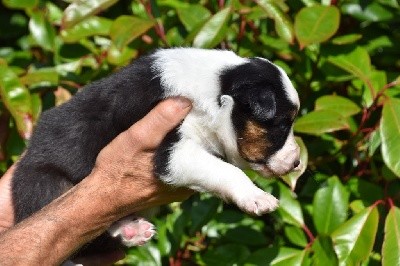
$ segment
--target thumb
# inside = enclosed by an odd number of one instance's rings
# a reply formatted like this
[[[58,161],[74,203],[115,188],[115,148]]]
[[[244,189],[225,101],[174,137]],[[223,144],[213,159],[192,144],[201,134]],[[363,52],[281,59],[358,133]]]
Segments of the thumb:
[[[192,105],[188,99],[181,97],[177,97],[164,100],[157,105],[144,117],[127,130],[127,132],[136,143],[140,143],[143,148],[151,149],[157,147],[168,133],[170,131],[176,127],[184,119],[191,109]]]

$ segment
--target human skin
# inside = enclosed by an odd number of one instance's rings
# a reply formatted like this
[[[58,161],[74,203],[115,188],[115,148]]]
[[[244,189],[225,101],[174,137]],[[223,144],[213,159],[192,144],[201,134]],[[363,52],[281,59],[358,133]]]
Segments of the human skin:
[[[135,212],[171,202],[183,200],[192,194],[191,190],[184,188],[174,188],[163,183],[153,175],[153,165],[152,160],[155,150],[168,132],[178,125],[191,109],[191,103],[186,98],[171,98],[160,103],[147,115],[124,132],[119,135],[99,153],[93,171],[81,182],[38,212],[11,228],[13,213],[11,202],[10,178],[11,172],[7,173],[0,181],[0,206],[4,207],[0,213],[0,229],[10,228],[0,233],[0,259],[1,265],[59,265],[84,244],[95,238],[105,231],[112,223],[123,217]]]

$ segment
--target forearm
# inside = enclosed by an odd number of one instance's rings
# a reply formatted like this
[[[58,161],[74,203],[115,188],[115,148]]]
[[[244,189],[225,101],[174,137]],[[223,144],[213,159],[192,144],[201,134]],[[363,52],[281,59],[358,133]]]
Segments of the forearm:
[[[67,258],[81,246],[99,235],[103,232],[116,220],[125,213],[115,211],[115,206],[112,202],[111,194],[113,189],[111,184],[107,184],[108,180],[99,176],[89,176],[79,184],[34,215],[20,223],[14,227],[7,230],[0,235],[0,259],[1,265],[57,265]]]

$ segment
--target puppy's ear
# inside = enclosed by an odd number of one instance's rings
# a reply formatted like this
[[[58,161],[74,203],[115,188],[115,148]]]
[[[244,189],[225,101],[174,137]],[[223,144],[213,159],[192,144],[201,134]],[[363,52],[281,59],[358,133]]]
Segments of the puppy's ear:
[[[250,109],[251,114],[255,117],[255,119],[261,122],[266,122],[270,120],[275,116],[276,112],[276,102],[275,95],[272,91],[267,88],[259,86],[248,88],[242,88],[241,95],[238,95],[238,101],[243,103],[246,107]]]

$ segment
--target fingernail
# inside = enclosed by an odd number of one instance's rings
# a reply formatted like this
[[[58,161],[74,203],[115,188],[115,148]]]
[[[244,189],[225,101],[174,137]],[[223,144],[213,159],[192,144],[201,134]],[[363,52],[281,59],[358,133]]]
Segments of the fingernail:
[[[190,100],[186,98],[182,97],[177,97],[174,99],[176,99],[178,104],[179,104],[182,109],[186,109],[192,106],[192,104]]]

